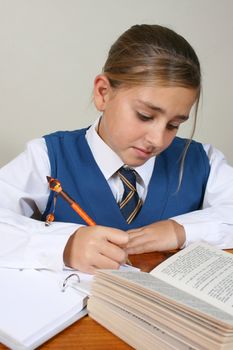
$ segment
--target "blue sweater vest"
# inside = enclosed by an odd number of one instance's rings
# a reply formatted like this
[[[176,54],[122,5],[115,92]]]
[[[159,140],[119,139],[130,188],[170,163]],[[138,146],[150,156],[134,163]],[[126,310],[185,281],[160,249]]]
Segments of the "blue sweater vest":
[[[153,172],[149,185],[147,196],[141,210],[132,223],[128,225],[122,215],[109,186],[102,173],[95,161],[86,140],[85,135],[87,129],[80,129],[82,130],[58,132],[45,136],[51,168],[51,177],[59,179],[63,188],[93,219],[97,224],[112,227],[119,228],[125,230],[143,226],[161,220],[167,219],[174,216],[187,213],[201,208],[210,168],[208,158],[201,144],[194,141],[193,140],[188,150],[185,161],[182,183],[177,192],[180,167],[180,161],[186,140],[176,137],[170,146],[156,158],[155,166]],[[58,221],[86,224],[73,209],[63,199],[58,196],[55,212],[55,220]],[[52,211],[54,192],[51,191],[48,201],[46,209],[43,215],[43,221],[47,214]]]

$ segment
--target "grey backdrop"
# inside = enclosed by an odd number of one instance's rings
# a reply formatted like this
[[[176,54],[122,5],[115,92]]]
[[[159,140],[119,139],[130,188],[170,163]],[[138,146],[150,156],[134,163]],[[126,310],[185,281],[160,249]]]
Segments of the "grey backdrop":
[[[23,150],[26,142],[31,139],[59,129],[74,129],[89,125],[98,115],[91,102],[93,80],[100,71],[105,60],[109,46],[128,27],[137,23],[155,23],[168,26],[185,36],[194,47],[201,61],[203,74],[203,95],[199,113],[198,129],[194,137],[202,142],[211,143],[223,151],[229,162],[233,165],[232,142],[232,131],[233,125],[232,110],[233,92],[232,88],[233,72],[233,0],[97,0],[0,0],[0,118],[1,124],[0,151],[0,166],[5,164]],[[190,123],[179,132],[183,136],[190,136]]]

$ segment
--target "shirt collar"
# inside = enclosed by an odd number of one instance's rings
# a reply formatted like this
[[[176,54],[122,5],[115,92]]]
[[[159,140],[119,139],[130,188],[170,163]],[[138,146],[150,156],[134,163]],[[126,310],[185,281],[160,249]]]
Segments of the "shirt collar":
[[[86,139],[94,158],[96,162],[103,174],[106,179],[107,180],[116,173],[119,168],[124,165],[124,164],[118,155],[101,139],[97,132],[98,122],[99,124],[99,117],[86,132]],[[134,168],[140,176],[144,183],[147,188],[153,171],[155,161],[155,157],[151,157],[147,162],[140,166]]]

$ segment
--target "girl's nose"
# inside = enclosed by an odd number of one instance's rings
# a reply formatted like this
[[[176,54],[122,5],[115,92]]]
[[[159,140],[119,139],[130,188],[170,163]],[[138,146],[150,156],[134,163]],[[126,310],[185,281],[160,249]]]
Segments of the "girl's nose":
[[[151,130],[147,133],[146,140],[149,144],[156,148],[163,148],[163,147],[165,143],[165,138],[166,130],[162,126],[160,127],[155,127],[151,128]]]

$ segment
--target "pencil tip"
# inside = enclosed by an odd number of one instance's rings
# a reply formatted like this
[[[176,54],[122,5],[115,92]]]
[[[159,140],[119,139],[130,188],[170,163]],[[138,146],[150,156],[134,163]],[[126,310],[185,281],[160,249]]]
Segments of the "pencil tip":
[[[50,180],[53,179],[49,176],[46,176],[48,182],[50,182]]]

